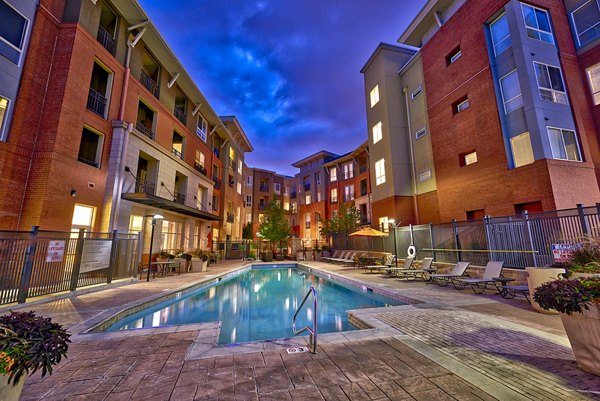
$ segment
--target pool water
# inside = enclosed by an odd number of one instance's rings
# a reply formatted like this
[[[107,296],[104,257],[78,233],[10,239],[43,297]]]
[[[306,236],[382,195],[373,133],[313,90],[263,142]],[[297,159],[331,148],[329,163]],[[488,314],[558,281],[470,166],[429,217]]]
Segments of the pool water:
[[[222,322],[218,344],[227,344],[252,341],[292,337],[291,323],[294,313],[312,285],[316,288],[318,300],[318,333],[328,333],[357,329],[348,322],[346,310],[398,305],[402,302],[372,294],[366,291],[354,290],[297,268],[253,268],[241,274],[210,287],[193,291],[178,299],[172,299],[119,320],[106,330],[111,331],[217,321]],[[313,302],[311,297],[305,304],[297,319],[297,328],[312,324]]]

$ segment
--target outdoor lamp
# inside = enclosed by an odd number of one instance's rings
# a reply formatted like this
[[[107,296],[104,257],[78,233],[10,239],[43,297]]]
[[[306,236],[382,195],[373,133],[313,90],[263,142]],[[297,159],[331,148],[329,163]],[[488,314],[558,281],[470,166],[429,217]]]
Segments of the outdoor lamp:
[[[157,219],[164,219],[164,216],[160,215],[161,214],[155,213],[157,214],[144,216],[145,217],[152,217],[151,228],[151,233],[149,254],[149,258],[147,276],[147,282],[149,282],[150,278],[150,272],[152,261],[153,240],[155,227]]]
[[[395,219],[389,219],[388,222],[388,226],[389,230],[393,229],[393,236],[394,248],[395,260],[396,268],[398,265],[398,256],[397,247],[396,234],[396,230]]]

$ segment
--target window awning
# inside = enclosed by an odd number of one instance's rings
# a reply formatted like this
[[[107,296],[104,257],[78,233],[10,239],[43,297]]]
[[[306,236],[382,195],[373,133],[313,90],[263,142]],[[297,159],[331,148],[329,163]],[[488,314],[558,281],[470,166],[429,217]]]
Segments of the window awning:
[[[163,210],[174,212],[208,221],[223,221],[221,217],[172,201],[162,198],[158,196],[146,193],[122,193],[122,199],[152,207]]]

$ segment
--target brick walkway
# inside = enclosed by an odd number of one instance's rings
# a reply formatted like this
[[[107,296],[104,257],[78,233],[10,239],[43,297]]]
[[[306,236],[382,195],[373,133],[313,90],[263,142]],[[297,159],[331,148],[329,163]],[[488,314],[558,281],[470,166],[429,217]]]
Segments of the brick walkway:
[[[137,330],[132,332],[80,335],[82,330],[124,308],[232,270],[242,265],[239,261],[213,265],[210,272],[173,276],[77,296],[20,306],[19,309],[33,310],[67,326],[75,334],[67,359],[56,368],[53,375],[42,379],[37,374],[27,380],[22,400],[246,400],[365,400],[369,399],[464,400],[579,400],[600,399],[600,378],[578,370],[558,317],[534,313],[524,301],[515,300],[507,301],[491,294],[476,296],[469,292],[405,282],[359,271],[310,261],[314,267],[362,281],[423,302],[417,305],[356,311],[354,315],[378,329],[343,335],[322,335],[318,354],[287,354],[284,349],[264,346],[252,347],[256,352],[232,355],[222,355],[242,351],[243,346],[214,348],[215,353],[193,353],[194,347],[203,342],[202,334],[210,331],[193,325],[164,329]],[[204,355],[213,357],[195,359]]]

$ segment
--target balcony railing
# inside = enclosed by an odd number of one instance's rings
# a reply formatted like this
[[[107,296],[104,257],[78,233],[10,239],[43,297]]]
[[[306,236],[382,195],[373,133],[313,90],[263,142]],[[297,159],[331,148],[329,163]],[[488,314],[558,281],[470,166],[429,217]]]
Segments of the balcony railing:
[[[174,198],[173,200],[177,203],[181,204],[185,204],[185,194],[180,193],[176,191],[174,193]]]
[[[97,168],[99,167],[99,163],[95,161],[89,160],[80,156],[78,157],[78,161],[83,163]]]
[[[361,198],[362,196],[366,196],[368,193],[369,192],[365,189],[361,189],[360,194]]]
[[[234,221],[234,214],[228,212],[226,217],[226,221],[229,223],[233,223]]]
[[[214,188],[216,189],[220,189],[221,187],[221,180],[218,178],[213,176],[212,179],[214,182]]]
[[[202,174],[206,176],[207,172],[205,167],[201,165],[197,162],[195,162],[194,166],[197,171],[198,171]]]
[[[260,191],[263,192],[269,192],[268,185],[260,185],[259,188]]]
[[[137,122],[136,124],[136,128],[138,131],[146,136],[151,139],[154,140],[155,136],[155,133],[151,130],[146,127],[142,122]]]
[[[155,183],[148,180],[142,180],[139,176],[136,180],[135,193],[145,193],[153,195],[155,194],[156,187]]]
[[[140,75],[140,82],[157,98],[159,98],[159,88],[158,84],[154,79],[150,77],[143,71],[142,71]]]
[[[359,174],[361,174],[367,171],[367,165],[365,164],[359,166]]]
[[[176,157],[180,159],[184,159],[183,158],[182,152],[181,152],[178,150],[174,148],[172,148],[172,154]]]
[[[186,123],[187,125],[187,115],[184,110],[180,109],[179,107],[175,107],[174,110],[174,114],[179,121],[185,125]]]
[[[114,38],[109,34],[103,26],[99,26],[98,30],[97,39],[107,51],[109,51],[114,57],[115,53],[116,47],[116,42]]]
[[[265,210],[266,208],[266,204],[259,204],[258,207],[259,210]]]
[[[330,203],[337,203],[338,201],[337,197],[334,197],[330,198]]]
[[[94,89],[90,88],[88,96],[87,109],[104,118],[106,117],[106,113],[107,99],[101,94]]]
[[[229,167],[233,170],[235,171],[237,167],[237,165],[235,161],[233,159],[229,158],[228,163]]]
[[[344,197],[344,201],[346,202],[354,200],[354,194],[345,194]]]

